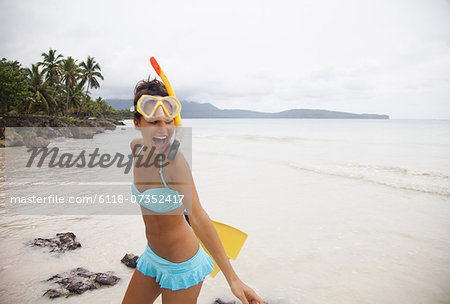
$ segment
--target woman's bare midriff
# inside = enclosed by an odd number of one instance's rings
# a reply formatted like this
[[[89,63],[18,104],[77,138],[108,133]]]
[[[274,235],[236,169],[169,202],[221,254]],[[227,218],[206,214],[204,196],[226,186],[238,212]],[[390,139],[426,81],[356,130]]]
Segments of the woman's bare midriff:
[[[152,214],[145,208],[141,206],[145,226],[148,245],[155,254],[171,262],[176,263],[187,261],[196,254],[200,246],[198,239],[182,214],[182,207],[173,210],[171,215]],[[138,168],[134,167],[134,181],[138,188],[141,192],[151,188],[164,187],[160,175],[159,169],[153,166],[146,168]],[[170,187],[170,177],[176,172],[171,172],[172,165],[164,167],[164,175]],[[143,159],[147,159],[148,151],[141,152]],[[148,163],[154,163],[153,160]],[[138,142],[142,144],[142,140]]]
[[[200,245],[198,240],[192,229],[187,222],[183,215],[143,215],[144,222],[146,229],[146,237],[149,246],[153,252],[162,258],[174,263],[180,263],[188,260],[196,254]]]

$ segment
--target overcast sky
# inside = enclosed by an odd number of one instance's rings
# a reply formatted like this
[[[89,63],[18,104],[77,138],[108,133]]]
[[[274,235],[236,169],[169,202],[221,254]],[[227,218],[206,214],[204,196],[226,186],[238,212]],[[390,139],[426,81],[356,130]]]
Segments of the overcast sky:
[[[20,61],[25,67],[42,60],[41,53],[53,48],[65,56],[71,56],[81,61],[92,55],[100,65],[105,79],[93,95],[108,98],[132,98],[135,83],[151,74],[156,75],[149,63],[149,56],[155,56],[171,82],[179,99],[211,103],[220,108],[237,108],[273,112],[294,108],[322,109],[360,113],[388,114],[393,118],[450,118],[450,0],[348,0],[206,1],[48,1],[0,0],[0,57]]]

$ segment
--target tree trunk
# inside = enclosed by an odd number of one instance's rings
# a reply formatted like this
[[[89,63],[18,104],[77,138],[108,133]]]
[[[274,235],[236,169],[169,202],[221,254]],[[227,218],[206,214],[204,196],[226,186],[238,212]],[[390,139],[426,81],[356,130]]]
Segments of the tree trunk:
[[[56,95],[57,111],[57,115],[59,115],[63,116],[64,114],[64,104],[65,103],[61,102],[61,88],[59,80],[56,86],[57,92],[56,90]]]
[[[68,105],[69,101],[70,93],[69,85],[67,85],[67,98],[65,110],[65,115],[67,118],[68,114]]]
[[[46,110],[45,108],[47,115],[50,115],[50,111],[49,106],[47,99],[45,101],[45,106]]]
[[[80,115],[82,108],[86,99],[87,99],[89,86],[89,81],[88,83],[86,92],[86,96],[84,96],[84,97],[78,111],[77,116]]]

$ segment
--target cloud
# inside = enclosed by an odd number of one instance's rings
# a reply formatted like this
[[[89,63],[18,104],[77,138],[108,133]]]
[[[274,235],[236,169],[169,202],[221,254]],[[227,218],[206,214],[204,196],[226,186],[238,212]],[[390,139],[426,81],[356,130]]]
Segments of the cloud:
[[[361,0],[246,1],[231,0],[226,2],[192,1],[79,1],[75,2],[46,0],[36,1],[7,1],[0,2],[1,40],[0,51],[3,57],[20,61],[26,66],[41,60],[40,54],[51,48],[80,60],[92,55],[100,63],[105,80],[94,94],[112,98],[131,98],[135,83],[153,73],[147,60],[152,54],[156,57],[168,76],[178,96],[182,99],[210,102],[221,108],[259,109],[272,112],[275,104],[281,109],[313,107],[334,110],[386,113],[394,117],[450,117],[450,109],[443,101],[449,100],[450,2],[437,0],[423,1],[417,0],[377,1]],[[411,107],[411,100],[419,100],[414,94],[432,102],[417,102],[417,106]]]

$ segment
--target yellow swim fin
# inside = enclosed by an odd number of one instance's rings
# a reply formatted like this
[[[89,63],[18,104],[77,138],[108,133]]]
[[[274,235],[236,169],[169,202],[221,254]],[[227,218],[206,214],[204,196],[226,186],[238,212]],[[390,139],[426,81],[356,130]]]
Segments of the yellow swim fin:
[[[244,232],[238,229],[226,224],[222,223],[218,221],[212,220],[214,226],[216,230],[221,241],[225,251],[229,259],[236,259],[248,235]],[[214,261],[214,271],[210,274],[213,278],[221,270],[211,255],[198,237],[200,244],[203,248]]]

